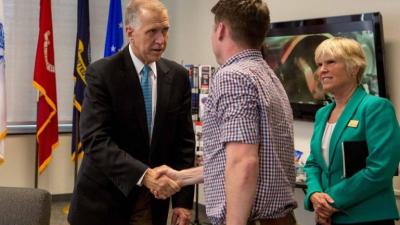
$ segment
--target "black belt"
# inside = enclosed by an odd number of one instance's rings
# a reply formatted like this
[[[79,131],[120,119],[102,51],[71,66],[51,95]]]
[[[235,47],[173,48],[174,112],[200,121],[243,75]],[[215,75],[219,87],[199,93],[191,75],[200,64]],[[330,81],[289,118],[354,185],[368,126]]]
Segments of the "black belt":
[[[249,225],[295,225],[296,223],[296,219],[295,219],[293,211],[291,211],[283,217],[279,218],[267,218],[251,221]]]

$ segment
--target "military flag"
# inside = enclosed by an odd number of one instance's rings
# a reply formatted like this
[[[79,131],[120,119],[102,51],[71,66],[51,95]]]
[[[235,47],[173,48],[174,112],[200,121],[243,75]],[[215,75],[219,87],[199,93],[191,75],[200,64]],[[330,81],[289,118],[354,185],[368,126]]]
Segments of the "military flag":
[[[51,4],[51,0],[40,0],[40,12],[39,31],[34,72],[33,85],[38,90],[37,115],[37,130],[36,135],[38,151],[38,167],[39,173],[42,173],[49,163],[51,159],[52,151],[58,146],[58,125],[57,106],[56,83],[56,78],[54,62],[54,48],[52,22]]]
[[[84,95],[84,91],[86,86],[86,82],[85,75],[87,67],[90,62],[90,42],[89,19],[89,4],[88,0],[78,0],[77,15],[77,28],[76,47],[75,54],[74,75],[75,84],[74,88],[73,111],[73,119],[72,142],[72,160],[76,160],[78,156],[80,156],[83,154],[81,141],[80,140],[80,130],[79,126],[80,116]]]

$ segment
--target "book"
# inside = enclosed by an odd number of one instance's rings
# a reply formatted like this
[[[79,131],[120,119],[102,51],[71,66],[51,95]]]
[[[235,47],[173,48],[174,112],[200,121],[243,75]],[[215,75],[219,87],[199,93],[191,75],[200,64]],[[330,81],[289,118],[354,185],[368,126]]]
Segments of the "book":
[[[198,71],[198,66],[191,64],[186,64],[185,67],[188,70],[189,78],[191,86],[191,94],[192,92],[191,99],[191,103],[192,119],[193,121],[197,121],[198,120],[199,102],[199,90]]]
[[[342,146],[343,168],[343,177],[348,178],[350,177],[362,169],[366,167],[366,161],[369,153],[368,152],[368,147],[366,141],[343,141]]]
[[[208,94],[204,94],[202,92],[199,96],[199,102],[198,100],[199,105],[198,110],[199,108],[198,112],[199,120],[202,121],[204,120],[205,110],[205,104],[207,100],[208,96]]]
[[[194,85],[193,80],[194,65],[192,64],[185,64],[184,66],[188,71],[189,79],[191,87],[192,89]]]
[[[197,121],[193,124],[195,125],[194,129],[195,133],[195,137],[196,147],[203,148],[203,141],[202,126],[202,122],[198,121]]]
[[[199,85],[200,93],[203,94],[208,94],[209,88],[209,83],[212,71],[212,67],[209,65],[201,65],[199,68]]]

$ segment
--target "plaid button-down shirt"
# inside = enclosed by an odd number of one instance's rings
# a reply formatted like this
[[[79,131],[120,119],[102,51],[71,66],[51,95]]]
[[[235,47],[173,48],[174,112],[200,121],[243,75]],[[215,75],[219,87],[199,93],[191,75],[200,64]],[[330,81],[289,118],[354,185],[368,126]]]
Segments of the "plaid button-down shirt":
[[[204,137],[204,160],[205,164],[204,177],[206,204],[206,212],[212,223],[217,225],[225,223],[226,205],[225,191],[224,186],[225,182],[224,175],[226,160],[225,144],[229,142],[238,142],[252,144],[259,144],[259,159],[260,167],[255,201],[251,213],[250,220],[265,218],[276,218],[281,217],[297,206],[294,197],[293,190],[295,179],[295,174],[293,162],[294,156],[293,129],[293,117],[288,98],[280,81],[263,59],[259,50],[245,50],[230,58],[217,72],[212,80],[208,99],[205,104],[205,114],[203,131]]]

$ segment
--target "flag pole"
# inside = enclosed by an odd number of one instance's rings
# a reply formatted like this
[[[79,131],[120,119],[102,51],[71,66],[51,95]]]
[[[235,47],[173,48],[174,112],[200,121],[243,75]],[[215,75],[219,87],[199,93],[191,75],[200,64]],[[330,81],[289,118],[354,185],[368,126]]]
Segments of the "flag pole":
[[[80,157],[76,156],[74,164],[74,187],[76,184],[77,180],[78,166],[78,162],[79,158]]]
[[[34,188],[37,189],[38,187],[38,145],[36,137],[35,136],[36,142],[35,161],[34,169],[35,177],[34,184]]]
[[[75,141],[75,143],[73,143],[75,146],[75,150],[74,155],[75,153],[74,168],[74,188],[77,182],[78,167],[78,163],[80,152],[80,141]],[[75,127],[75,134],[77,137],[80,137],[80,132],[79,127],[77,124]],[[80,121],[80,113],[76,113],[76,120],[79,121]],[[80,140],[79,138],[77,139]]]
[[[77,153],[76,155],[77,152],[73,153],[75,154],[73,161],[74,159],[74,183],[73,187],[75,188],[77,181],[78,166],[78,162],[79,158]],[[66,215],[69,213],[70,203],[68,202],[63,208],[62,212]],[[75,149],[78,149],[78,147],[77,145]],[[75,143],[72,144],[75,145]],[[76,144],[79,145],[79,144],[80,143]]]
[[[38,187],[38,176],[39,160],[38,161],[39,153],[39,145],[37,135],[38,128],[38,124],[36,122],[36,126],[35,143],[36,143],[35,148],[35,156],[34,173],[34,188],[37,189]],[[38,90],[37,91],[37,97],[36,95],[37,104],[36,104],[38,107],[39,98],[40,94]],[[39,109],[37,107],[37,114],[38,116],[38,111]],[[36,119],[38,117],[37,115]]]
[[[199,218],[199,184],[195,184],[195,213],[194,218],[193,225],[201,225]],[[196,146],[198,147],[195,147],[196,151],[196,157],[195,155],[196,161],[196,166],[201,166],[203,162],[201,161],[203,161],[202,157],[204,157],[200,154],[200,146]]]

